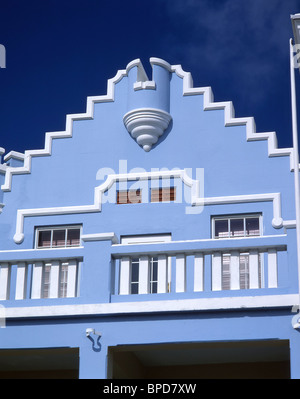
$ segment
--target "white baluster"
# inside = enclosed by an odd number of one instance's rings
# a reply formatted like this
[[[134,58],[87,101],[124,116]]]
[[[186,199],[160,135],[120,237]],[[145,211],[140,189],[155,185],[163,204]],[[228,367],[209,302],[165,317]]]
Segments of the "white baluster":
[[[149,261],[147,256],[141,256],[139,259],[139,282],[138,293],[141,294],[145,294],[149,292]]]
[[[44,266],[43,262],[37,262],[33,265],[32,278],[31,299],[37,299],[41,298],[42,279],[43,271],[43,266]]]
[[[1,263],[0,266],[0,300],[4,300],[8,299],[9,291],[10,270],[10,265],[7,263]]]
[[[259,255],[257,250],[250,250],[249,253],[249,275],[250,285],[250,289],[255,289],[259,288],[260,284],[259,283]]]
[[[204,289],[204,258],[203,254],[196,254],[194,258],[194,291],[203,291]]]
[[[217,291],[222,290],[222,257],[221,253],[217,252],[215,252],[212,257],[212,289],[213,291]]]
[[[185,255],[183,254],[181,254],[176,256],[176,292],[185,292],[186,282],[186,268]]]
[[[75,260],[70,260],[68,263],[67,283],[67,297],[74,297],[76,296],[76,292],[77,272],[77,261]]]
[[[276,249],[269,249],[268,252],[268,288],[277,288],[278,286],[277,264],[277,253]]]
[[[128,257],[123,257],[120,261],[120,279],[119,294],[122,295],[128,295],[130,292],[130,258]]]
[[[52,262],[51,263],[50,282],[50,289],[49,298],[56,298],[58,297],[59,281],[59,274],[60,262],[58,261],[54,261]]]
[[[240,289],[240,271],[239,252],[237,251],[232,251],[230,257],[230,289],[232,290],[236,290]]]
[[[157,292],[160,293],[166,293],[167,291],[167,260],[165,255],[159,255],[158,258],[158,288]]]
[[[17,300],[25,299],[26,295],[27,279],[27,266],[25,262],[19,262],[17,265],[16,290],[15,297],[16,301]]]

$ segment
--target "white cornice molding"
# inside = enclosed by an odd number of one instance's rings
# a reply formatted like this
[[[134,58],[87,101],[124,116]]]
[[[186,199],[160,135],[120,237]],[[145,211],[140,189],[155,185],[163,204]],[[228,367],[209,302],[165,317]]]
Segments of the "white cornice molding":
[[[221,102],[213,102],[213,93],[211,87],[198,87],[194,88],[193,85],[191,73],[183,71],[181,65],[172,65],[161,59],[153,57],[150,60],[151,65],[159,65],[171,72],[175,72],[179,77],[183,79],[183,96],[196,95],[203,95],[204,103],[204,110],[212,110],[223,109],[225,117],[225,126],[229,126],[246,125],[246,137],[247,141],[260,140],[268,140],[268,157],[283,156],[290,156],[290,170],[293,171],[293,148],[278,149],[277,144],[276,132],[256,133],[255,121],[253,117],[235,118],[233,105],[231,101]],[[142,82],[149,81],[140,59],[136,59],[129,63],[125,70],[119,70],[116,75],[107,81],[107,95],[93,96],[87,97],[87,105],[85,113],[75,114],[70,114],[66,116],[66,127],[65,131],[53,132],[47,132],[45,135],[45,145],[44,149],[34,150],[27,150],[24,154],[24,166],[20,167],[7,167],[0,164],[0,173],[5,173],[5,181],[1,188],[4,191],[11,191],[12,181],[12,176],[16,174],[26,174],[31,173],[31,163],[32,157],[43,156],[49,156],[52,152],[52,140],[58,138],[72,138],[73,121],[89,119],[93,119],[94,111],[94,104],[104,102],[114,102],[115,85],[124,77],[128,75],[129,70],[134,67],[138,67],[138,80]]]
[[[100,241],[109,241],[109,239],[112,243],[113,244],[118,244],[119,242],[117,236],[115,235],[116,234],[112,232],[110,233],[103,233],[87,234],[81,235],[81,239],[83,242]]]
[[[9,153],[5,155],[4,160],[6,162],[11,159],[11,158],[16,159],[23,161],[24,161],[25,155],[22,153],[15,151],[10,151]]]
[[[144,313],[189,311],[214,311],[256,309],[267,309],[289,307],[294,306],[297,302],[297,294],[287,294],[285,295],[246,296],[228,297],[186,299],[150,301],[142,301],[130,302],[129,297],[127,302],[120,302],[96,304],[51,305],[43,306],[34,305],[35,299],[32,300],[33,306],[23,307],[3,307],[1,315],[7,319],[13,318],[44,317],[73,316],[99,315],[137,314]]]

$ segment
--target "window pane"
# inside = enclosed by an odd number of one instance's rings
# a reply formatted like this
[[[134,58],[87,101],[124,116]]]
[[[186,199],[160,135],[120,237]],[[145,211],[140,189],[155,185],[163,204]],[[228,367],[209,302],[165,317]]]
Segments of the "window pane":
[[[255,236],[260,235],[259,222],[259,218],[246,218],[246,235],[249,236]]]
[[[229,235],[228,230],[229,232],[228,225],[228,220],[215,220],[215,238],[219,238],[228,237]]]
[[[236,237],[244,236],[244,219],[230,219],[230,230],[231,236]]]
[[[158,272],[158,257],[152,257],[150,260],[150,293],[157,293]]]
[[[141,190],[139,189],[135,190],[129,190],[128,193],[128,203],[141,203]]]
[[[129,293],[134,294],[138,294],[138,283],[132,283],[131,286],[131,292]]]
[[[65,246],[65,242],[66,230],[53,230],[53,234],[52,247],[60,247]]]
[[[140,203],[142,202],[141,191],[140,189],[135,189],[137,190],[119,191],[117,193],[117,204],[123,204]]]
[[[166,201],[167,202],[176,200],[176,187],[167,187],[163,188],[151,189],[151,202],[162,202]]]
[[[151,285],[151,293],[153,293],[153,294],[157,293],[157,282],[152,282]]]
[[[67,236],[67,246],[79,246],[80,244],[80,229],[68,229]]]
[[[152,274],[151,272],[152,277],[152,281],[157,281],[158,277],[158,258],[153,258],[152,265]]]
[[[138,283],[139,279],[139,260],[137,259],[133,259],[131,265],[131,282],[134,283]]]
[[[60,282],[59,293],[59,297],[66,297],[67,295],[67,288],[68,270],[68,263],[63,263],[61,264],[60,275]]]
[[[42,298],[48,298],[50,293],[50,278],[51,268],[51,264],[45,264],[43,272],[42,289]]]
[[[249,287],[249,254],[241,254],[240,257],[240,289],[248,289]]]
[[[124,204],[128,203],[128,200],[127,191],[118,191],[117,194],[117,204]]]
[[[50,247],[51,243],[51,230],[46,230],[48,231],[39,231],[38,234],[38,247]]]
[[[222,290],[230,290],[230,255],[222,255]]]

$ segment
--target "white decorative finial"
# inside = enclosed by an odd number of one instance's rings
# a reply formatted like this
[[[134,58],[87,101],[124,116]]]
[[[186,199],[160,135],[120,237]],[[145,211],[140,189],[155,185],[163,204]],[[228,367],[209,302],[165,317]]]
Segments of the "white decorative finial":
[[[125,114],[123,120],[127,130],[131,135],[143,149],[148,153],[151,149],[153,144],[157,142],[159,137],[162,135],[167,128],[172,118],[170,114],[166,112],[159,109],[147,108],[142,108],[133,110]]]

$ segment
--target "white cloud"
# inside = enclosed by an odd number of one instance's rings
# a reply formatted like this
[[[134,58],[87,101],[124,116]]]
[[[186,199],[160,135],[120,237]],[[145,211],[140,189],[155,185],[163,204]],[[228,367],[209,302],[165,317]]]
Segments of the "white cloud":
[[[300,1],[296,0],[172,0],[163,0],[171,28],[168,39],[168,44],[172,43],[171,52],[177,58],[189,60],[189,65],[194,65],[199,70],[199,63],[208,65],[212,73],[226,73],[229,78],[237,75],[242,79],[241,86],[242,90],[259,89],[264,84],[264,90],[260,90],[260,99],[256,93],[255,101],[263,100],[268,86],[269,90],[275,79],[278,79],[281,67],[284,63],[288,62],[289,52],[288,40],[292,33],[290,18],[290,14],[300,11],[297,7]],[[180,34],[183,34],[184,42],[180,42]]]

